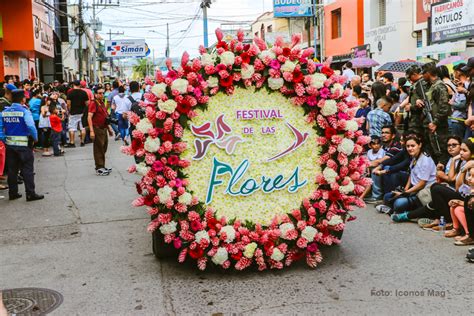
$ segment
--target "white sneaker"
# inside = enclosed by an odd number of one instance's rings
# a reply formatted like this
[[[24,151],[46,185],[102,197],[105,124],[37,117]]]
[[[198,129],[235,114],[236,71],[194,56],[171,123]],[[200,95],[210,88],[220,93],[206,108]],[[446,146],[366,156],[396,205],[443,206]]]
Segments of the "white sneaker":
[[[99,176],[107,176],[111,173],[107,170],[108,169],[102,168],[96,170],[96,175]]]
[[[388,214],[391,210],[391,208],[385,205],[378,205],[376,208],[376,209],[378,212]]]

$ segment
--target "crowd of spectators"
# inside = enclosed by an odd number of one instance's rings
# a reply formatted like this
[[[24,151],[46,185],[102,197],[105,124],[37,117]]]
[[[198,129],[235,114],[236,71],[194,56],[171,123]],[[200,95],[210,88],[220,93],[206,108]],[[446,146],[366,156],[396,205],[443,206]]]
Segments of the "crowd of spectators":
[[[355,116],[361,121],[360,129],[371,138],[367,151],[367,157],[370,162],[368,173],[372,180],[372,186],[364,192],[363,197],[366,203],[374,204],[378,212],[388,214],[393,222],[416,221],[422,229],[439,232],[445,237],[454,239],[455,246],[474,245],[474,139],[473,135],[474,127],[474,85],[472,81],[474,77],[474,57],[470,57],[467,64],[462,63],[454,67],[452,72],[445,66],[437,66],[433,63],[409,66],[404,77],[395,79],[393,74],[388,72],[376,74],[376,79],[372,82],[366,74],[352,77],[348,84],[352,92],[348,99],[359,99],[359,108]],[[474,261],[474,248],[470,248],[467,256],[470,262]]]
[[[45,84],[38,81],[20,80],[13,76],[6,76],[4,82],[0,82],[0,119],[3,111],[12,105],[12,92],[17,91],[23,91],[25,97],[21,105],[31,112],[39,139],[35,140],[30,137],[29,147],[35,152],[45,157],[58,157],[64,155],[66,151],[77,146],[83,147],[92,142],[93,144],[96,174],[100,176],[108,176],[113,170],[105,166],[105,154],[108,143],[108,136],[115,136],[116,141],[121,140],[124,145],[128,145],[130,141],[127,113],[141,100],[146,86],[136,81],[125,83],[118,80],[104,84],[89,85],[84,81],[64,82],[54,81],[53,83]],[[7,184],[7,154],[4,129],[0,133],[0,192],[9,188]],[[23,182],[21,171],[18,177],[18,184]],[[1,193],[0,199],[6,198]]]

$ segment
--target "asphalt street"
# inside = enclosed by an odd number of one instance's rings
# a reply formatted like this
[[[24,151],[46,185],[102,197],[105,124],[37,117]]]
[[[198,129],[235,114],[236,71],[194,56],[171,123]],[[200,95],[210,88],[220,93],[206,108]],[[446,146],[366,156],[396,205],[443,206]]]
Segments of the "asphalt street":
[[[0,289],[33,287],[54,289],[63,295],[65,301],[51,314],[56,315],[220,315],[277,315],[314,314],[337,315],[417,315],[472,314],[474,298],[474,265],[465,262],[466,247],[457,247],[449,240],[435,233],[421,230],[413,223],[396,224],[391,222],[387,215],[378,214],[371,206],[354,212],[358,219],[348,224],[341,245],[323,249],[324,261],[315,269],[310,269],[303,262],[281,271],[245,272],[198,271],[194,265],[178,264],[176,259],[156,260],[151,249],[151,236],[146,230],[148,219],[144,208],[134,208],[130,205],[136,194],[133,182],[138,178],[125,172],[133,160],[119,152],[119,143],[111,141],[108,155],[109,164],[115,171],[108,177],[95,177],[91,145],[81,148],[69,149],[64,157],[36,157],[36,176],[37,192],[45,194],[45,200],[34,202],[0,200]]]

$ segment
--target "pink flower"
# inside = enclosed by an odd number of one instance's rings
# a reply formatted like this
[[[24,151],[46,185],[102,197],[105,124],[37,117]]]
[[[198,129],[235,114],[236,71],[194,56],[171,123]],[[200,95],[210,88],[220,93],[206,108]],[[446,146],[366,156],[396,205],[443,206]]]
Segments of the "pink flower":
[[[175,249],[180,249],[182,245],[182,242],[180,238],[178,237],[176,238],[175,238],[173,242],[173,247],[174,245]]]
[[[319,90],[319,95],[320,93],[321,98],[327,99],[331,93],[329,89],[326,87],[323,88]]]
[[[306,249],[307,249],[308,252],[313,253],[317,252],[318,251],[318,247],[317,243],[312,243],[308,244]]]
[[[272,69],[279,70],[281,66],[281,65],[279,61],[275,59],[274,59],[270,62],[270,66]]]
[[[156,172],[160,172],[163,171],[164,166],[162,162],[160,161],[155,161],[152,166],[152,170]]]
[[[183,187],[183,182],[180,178],[176,178],[175,181],[175,187],[179,188]]]

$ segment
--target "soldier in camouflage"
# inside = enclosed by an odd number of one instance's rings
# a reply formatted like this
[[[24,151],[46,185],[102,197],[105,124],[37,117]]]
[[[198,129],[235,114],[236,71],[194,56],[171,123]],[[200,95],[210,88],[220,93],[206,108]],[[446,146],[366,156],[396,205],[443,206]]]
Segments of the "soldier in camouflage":
[[[432,108],[431,112],[432,122],[429,121],[427,115],[423,115],[424,138],[427,151],[431,154],[436,163],[440,163],[445,164],[449,158],[447,150],[447,137],[449,136],[448,125],[448,118],[451,113],[451,107],[449,104],[450,97],[446,86],[438,76],[438,72],[434,63],[428,63],[423,66],[422,71],[425,78],[429,80],[430,86],[429,91],[424,90],[424,96],[426,99],[421,98],[416,101],[417,106],[424,107],[427,100],[430,103]]]
[[[428,92],[429,87],[428,83],[423,79],[422,72],[421,68],[417,65],[414,65],[406,70],[406,77],[412,84],[409,92],[409,96],[404,102],[404,106],[405,110],[408,114],[408,128],[407,132],[411,134],[416,134],[420,136],[424,135],[423,120],[423,110],[421,106],[417,106],[416,102],[418,99],[422,99],[421,94],[422,96],[421,88]]]

